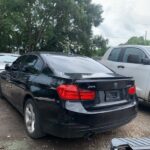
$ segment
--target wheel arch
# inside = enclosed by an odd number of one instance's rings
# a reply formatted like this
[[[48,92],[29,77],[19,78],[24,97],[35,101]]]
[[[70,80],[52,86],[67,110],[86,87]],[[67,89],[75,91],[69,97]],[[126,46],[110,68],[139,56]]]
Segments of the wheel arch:
[[[34,100],[33,96],[30,94],[26,94],[23,100],[23,104],[22,109],[24,113],[24,108],[27,100],[30,99]]]

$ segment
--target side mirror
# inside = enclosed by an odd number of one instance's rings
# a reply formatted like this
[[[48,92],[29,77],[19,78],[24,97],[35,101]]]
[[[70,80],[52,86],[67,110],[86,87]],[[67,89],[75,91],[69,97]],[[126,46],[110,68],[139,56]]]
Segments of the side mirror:
[[[17,71],[18,69],[18,67],[14,65],[12,65],[11,68],[12,71]]]
[[[129,63],[134,63],[138,64],[142,62],[141,61],[139,55],[132,55],[132,54],[128,56],[127,61]]]
[[[5,70],[8,71],[12,70],[11,69],[11,66],[10,68],[9,64],[6,64],[5,66]]]
[[[150,65],[150,59],[146,58],[143,58],[145,59],[142,59],[142,64],[146,65]]]

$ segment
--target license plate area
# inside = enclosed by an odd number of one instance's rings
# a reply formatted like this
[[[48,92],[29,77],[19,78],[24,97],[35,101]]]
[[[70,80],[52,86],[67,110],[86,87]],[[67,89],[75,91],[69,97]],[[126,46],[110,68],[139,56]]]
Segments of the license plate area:
[[[120,90],[113,90],[109,91],[105,91],[105,95],[106,93],[105,97],[106,97],[105,101],[108,102],[120,101],[121,99],[121,94]]]
[[[85,106],[87,110],[93,110],[106,109],[110,107],[113,107],[126,104],[127,102],[128,104],[128,97],[127,90],[125,89],[120,89],[116,90],[109,90],[101,91],[97,91],[97,96],[95,100],[96,101],[84,102],[84,106]]]

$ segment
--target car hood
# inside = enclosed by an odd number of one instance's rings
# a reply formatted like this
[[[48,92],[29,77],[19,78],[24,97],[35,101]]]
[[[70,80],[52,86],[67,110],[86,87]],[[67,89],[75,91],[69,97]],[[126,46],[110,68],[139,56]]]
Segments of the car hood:
[[[4,70],[5,68],[5,63],[1,63],[0,61],[0,70]]]

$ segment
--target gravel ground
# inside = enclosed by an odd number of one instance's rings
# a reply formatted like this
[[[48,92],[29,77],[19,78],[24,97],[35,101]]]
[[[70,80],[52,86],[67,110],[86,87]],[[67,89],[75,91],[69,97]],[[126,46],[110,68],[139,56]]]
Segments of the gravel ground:
[[[150,137],[150,106],[144,105],[140,105],[138,116],[130,123],[120,128],[116,129],[112,131],[97,135],[96,135],[89,139],[74,139],[70,140],[62,139],[50,136],[37,140],[33,140],[29,138],[26,134],[22,116],[7,102],[4,100],[0,100],[0,150],[109,150],[110,146],[110,142],[112,138],[125,137]]]

